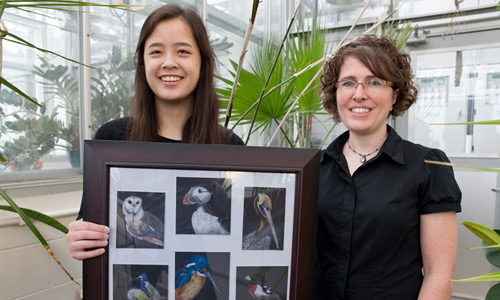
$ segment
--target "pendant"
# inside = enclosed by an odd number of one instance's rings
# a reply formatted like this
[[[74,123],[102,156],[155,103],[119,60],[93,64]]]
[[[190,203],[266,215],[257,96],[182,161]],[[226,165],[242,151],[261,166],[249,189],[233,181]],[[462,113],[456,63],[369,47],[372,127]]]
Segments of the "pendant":
[[[366,160],[366,156],[362,156],[360,159],[360,161],[363,165],[365,163],[367,159]]]

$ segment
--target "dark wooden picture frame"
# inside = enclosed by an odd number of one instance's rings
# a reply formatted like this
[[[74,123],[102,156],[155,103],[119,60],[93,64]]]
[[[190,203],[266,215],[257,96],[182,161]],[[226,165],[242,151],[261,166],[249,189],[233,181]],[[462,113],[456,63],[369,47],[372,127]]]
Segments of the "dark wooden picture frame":
[[[85,141],[84,150],[84,196],[83,216],[84,220],[110,226],[110,168],[164,169],[171,170],[214,171],[294,174],[295,178],[294,190],[293,221],[291,255],[288,274],[289,278],[289,286],[286,299],[312,299],[314,254],[316,230],[316,217],[319,175],[319,150],[259,147],[249,147],[222,145],[201,145],[166,143],[154,143],[119,141]],[[109,291],[109,247],[104,255],[83,261],[83,285],[84,299],[108,299]],[[170,271],[176,266],[169,266]]]

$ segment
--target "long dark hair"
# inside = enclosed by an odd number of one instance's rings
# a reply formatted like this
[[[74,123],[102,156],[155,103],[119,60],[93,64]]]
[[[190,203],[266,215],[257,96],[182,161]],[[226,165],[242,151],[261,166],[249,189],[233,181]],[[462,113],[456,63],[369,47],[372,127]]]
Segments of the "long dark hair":
[[[160,141],[158,133],[159,123],[155,103],[155,96],[147,82],[145,73],[144,54],[145,42],[155,29],[158,24],[163,21],[178,18],[184,21],[189,25],[200,52],[201,58],[201,67],[199,81],[193,93],[193,102],[191,114],[184,126],[182,134],[182,142],[202,144],[220,144],[229,142],[226,134],[222,134],[222,130],[218,123],[219,113],[219,103],[214,84],[214,74],[216,61],[214,52],[210,44],[204,24],[197,12],[191,9],[184,9],[176,4],[168,4],[161,7],[148,16],[142,27],[135,54],[136,67],[134,88],[135,92],[132,102],[132,109],[131,116],[132,120],[129,140],[140,141]]]

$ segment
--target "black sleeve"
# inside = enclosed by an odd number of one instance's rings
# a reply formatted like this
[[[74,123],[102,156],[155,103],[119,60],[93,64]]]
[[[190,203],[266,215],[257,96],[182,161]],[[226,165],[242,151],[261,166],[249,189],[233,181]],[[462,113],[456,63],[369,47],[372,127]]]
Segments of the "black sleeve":
[[[110,121],[100,126],[95,135],[94,136],[94,140],[126,140],[130,129],[130,118],[126,117],[127,118],[122,118]],[[83,218],[83,209],[86,197],[83,194],[80,209],[78,215],[77,220]]]
[[[452,211],[461,212],[461,191],[455,179],[452,167],[434,164],[430,163],[426,163],[425,182],[425,188],[419,197],[420,214],[434,213],[448,211]],[[449,160],[443,151],[436,149],[431,149],[425,159],[431,161],[449,162]]]
[[[99,127],[99,128],[94,136],[94,140],[126,140],[130,131],[130,118],[126,117],[127,118],[122,118],[110,121],[106,123]]]
[[[231,141],[231,145],[245,145],[243,141],[238,135],[233,132],[232,135]]]

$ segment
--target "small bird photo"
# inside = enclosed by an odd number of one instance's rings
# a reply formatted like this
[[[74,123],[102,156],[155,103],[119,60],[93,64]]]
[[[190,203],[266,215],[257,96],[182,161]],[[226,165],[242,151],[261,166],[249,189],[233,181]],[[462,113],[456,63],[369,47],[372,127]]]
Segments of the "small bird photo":
[[[250,300],[254,299],[263,300],[283,300],[287,299],[288,267],[274,266],[275,267],[264,266],[262,267],[237,267],[237,271],[236,300]]]
[[[242,250],[283,250],[284,223],[285,209],[285,188],[245,187],[245,193],[244,206],[243,225]]]
[[[165,193],[122,191],[117,192],[117,193],[117,221],[116,248],[164,248]]]
[[[175,300],[189,300],[193,299],[200,300],[229,300],[229,275],[230,253],[224,253],[215,252],[207,253],[184,252],[177,252],[175,258]]]
[[[231,178],[202,178],[178,177],[176,185],[176,234],[223,235],[230,235],[231,208]]]
[[[160,265],[113,265],[113,300],[164,300],[168,299],[168,266]]]

